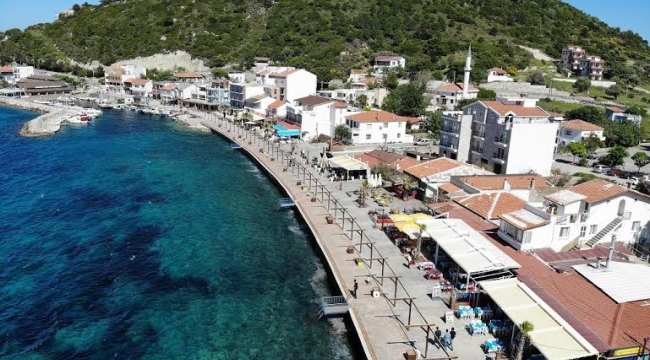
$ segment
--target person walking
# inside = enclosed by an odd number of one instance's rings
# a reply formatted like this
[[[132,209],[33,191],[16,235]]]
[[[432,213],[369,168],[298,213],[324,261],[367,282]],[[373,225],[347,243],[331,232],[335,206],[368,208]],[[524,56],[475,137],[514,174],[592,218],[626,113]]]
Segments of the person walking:
[[[406,256],[407,266],[410,270],[412,259],[410,254],[407,254]]]
[[[445,346],[451,350],[450,343],[451,345],[451,336],[448,329],[447,329],[443,337],[443,341],[444,345]]]
[[[357,280],[355,278],[353,287],[354,291],[353,289],[353,295],[355,299],[357,298],[358,286]]]
[[[453,352],[453,340],[455,339],[456,335],[455,329],[452,326],[450,333],[450,338],[449,347]]]
[[[433,340],[435,340],[434,344],[438,347],[442,348],[443,347],[442,340],[442,333],[438,326],[436,329],[434,333],[435,339]]]

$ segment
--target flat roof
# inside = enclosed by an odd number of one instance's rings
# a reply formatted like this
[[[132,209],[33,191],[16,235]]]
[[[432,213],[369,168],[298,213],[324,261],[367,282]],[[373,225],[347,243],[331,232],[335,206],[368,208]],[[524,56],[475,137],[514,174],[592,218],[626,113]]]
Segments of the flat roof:
[[[495,302],[508,317],[517,325],[527,321],[533,324],[534,330],[528,333],[532,343],[547,360],[566,360],[580,358],[598,354],[597,350],[585,339],[580,335],[527,286],[516,278],[502,280],[484,281],[479,283],[481,287]]]
[[[611,261],[608,268],[603,268],[597,269],[591,264],[584,264],[572,266],[576,271],[594,285],[618,303],[624,303],[650,299],[650,267],[646,264]]]
[[[462,220],[456,219],[431,219],[418,222],[427,226],[425,232],[429,234],[440,247],[446,253],[468,274],[479,273],[489,271],[512,269],[522,267],[516,262],[495,246],[480,233],[475,230]]]
[[[369,169],[369,165],[355,158],[348,155],[341,155],[328,159],[331,168],[342,168],[349,171],[364,170]]]

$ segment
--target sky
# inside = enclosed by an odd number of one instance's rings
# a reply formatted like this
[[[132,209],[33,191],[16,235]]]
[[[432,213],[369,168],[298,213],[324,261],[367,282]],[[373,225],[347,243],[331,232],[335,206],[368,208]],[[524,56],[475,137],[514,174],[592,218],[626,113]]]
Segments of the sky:
[[[650,22],[648,18],[650,14],[650,0],[563,0],[566,2],[588,14],[595,16],[612,26],[617,26],[624,30],[633,30],[650,42]],[[0,0],[0,31],[15,28],[22,29],[30,25],[42,22],[49,22],[54,20],[57,12],[70,8],[73,4],[87,2],[91,4],[97,4],[100,0],[80,0],[76,1],[66,0]]]

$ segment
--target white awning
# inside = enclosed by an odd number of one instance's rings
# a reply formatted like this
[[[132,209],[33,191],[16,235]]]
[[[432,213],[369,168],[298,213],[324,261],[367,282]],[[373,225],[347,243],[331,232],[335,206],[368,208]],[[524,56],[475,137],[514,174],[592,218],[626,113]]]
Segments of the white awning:
[[[547,360],[567,360],[596,355],[598,351],[590,344],[563,319],[530,289],[516,278],[479,282],[480,286],[515,324],[520,324],[526,321],[530,322],[535,328],[528,334],[532,343]]]
[[[449,255],[466,273],[470,274],[492,271],[512,269],[522,267],[518,263],[508,256],[494,245],[481,234],[468,225],[464,221],[457,219],[430,219],[417,222],[426,225],[426,231],[447,255]]]
[[[365,170],[369,169],[369,165],[361,161],[348,155],[343,155],[339,156],[336,156],[332,158],[328,159],[330,168],[340,168],[344,169],[348,171],[354,171]]]

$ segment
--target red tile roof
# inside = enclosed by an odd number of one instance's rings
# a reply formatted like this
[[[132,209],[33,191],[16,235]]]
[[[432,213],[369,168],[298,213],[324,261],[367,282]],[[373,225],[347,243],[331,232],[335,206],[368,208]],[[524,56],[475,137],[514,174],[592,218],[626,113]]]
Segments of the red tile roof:
[[[507,192],[497,192],[499,193],[482,194],[478,194],[467,196],[454,198],[453,201],[484,218],[488,220],[498,219],[503,214],[511,213],[518,210],[524,209],[526,202],[523,200]]]
[[[282,121],[278,121],[277,124],[283,127],[288,130],[299,130],[301,129],[300,126],[299,126]]]
[[[151,82],[151,80],[145,79],[134,79],[130,81],[132,84],[139,85],[145,85],[150,82]]]
[[[323,104],[327,103],[332,102],[332,100],[324,97],[310,95],[310,96],[299,98],[295,100],[298,104],[303,105],[311,105],[311,106]]]
[[[445,83],[447,84],[443,84],[434,90],[438,91],[463,92],[463,83]],[[470,84],[468,90],[471,91],[477,91],[479,90]]]
[[[164,85],[161,89],[162,90],[170,91],[175,89],[175,85],[173,84],[168,84]]]
[[[363,162],[367,164],[369,165],[367,166],[374,167],[380,165],[380,161],[376,158],[367,154],[363,153],[362,154],[358,154],[354,156],[354,157]]]
[[[0,73],[9,73],[9,72],[13,73],[14,71],[14,67],[11,65],[7,65],[5,66],[0,66]]]
[[[476,189],[481,190],[499,190],[504,189],[506,181],[509,185],[509,188],[516,190],[528,189],[532,187],[536,189],[546,189],[551,187],[541,175],[533,174],[525,174],[521,175],[515,174],[513,175],[479,175],[463,177],[459,178],[459,180]]]
[[[494,72],[495,72],[500,75],[508,75],[509,73],[501,68],[495,67],[491,68],[487,71]]]
[[[605,108],[613,112],[618,113],[623,113],[627,110],[626,109],[616,106],[610,106]]]
[[[284,78],[298,71],[299,71],[299,69],[291,68],[282,72],[274,73],[270,73],[269,77],[274,78]]]
[[[618,196],[627,191],[627,189],[611,182],[601,179],[594,179],[574,186],[569,189],[571,191],[586,196],[586,202],[593,203],[609,199]]]
[[[334,101],[334,107],[340,109],[347,109],[348,106],[346,102],[342,101]]]
[[[561,129],[567,129],[581,131],[602,131],[605,129],[601,127],[583,120],[576,119],[574,120],[565,121],[560,124]]]
[[[481,101],[484,105],[496,112],[501,116],[505,116],[510,113],[514,114],[515,116],[532,117],[549,117],[548,113],[539,107],[525,107],[521,105],[507,105],[502,103],[498,101]]]
[[[346,117],[346,119],[362,123],[383,122],[406,122],[407,118],[389,112],[378,110],[373,110],[371,111],[367,111],[352,115]]]
[[[457,161],[447,158],[439,158],[432,160],[404,169],[404,172],[413,176],[420,179],[435,175],[464,165]]]
[[[455,185],[450,183],[447,183],[440,185],[438,188],[449,194],[454,193],[460,191],[462,191],[462,189]]]
[[[416,165],[420,163],[417,159],[407,156],[393,163],[393,167],[397,170],[403,172],[403,170]]]
[[[365,153],[368,155],[374,157],[379,160],[379,161],[387,164],[391,164],[405,157],[404,155],[396,154],[397,153],[388,152],[380,150],[372,150],[372,151]]]
[[[269,109],[277,109],[287,104],[287,102],[285,101],[276,100],[267,107]]]

